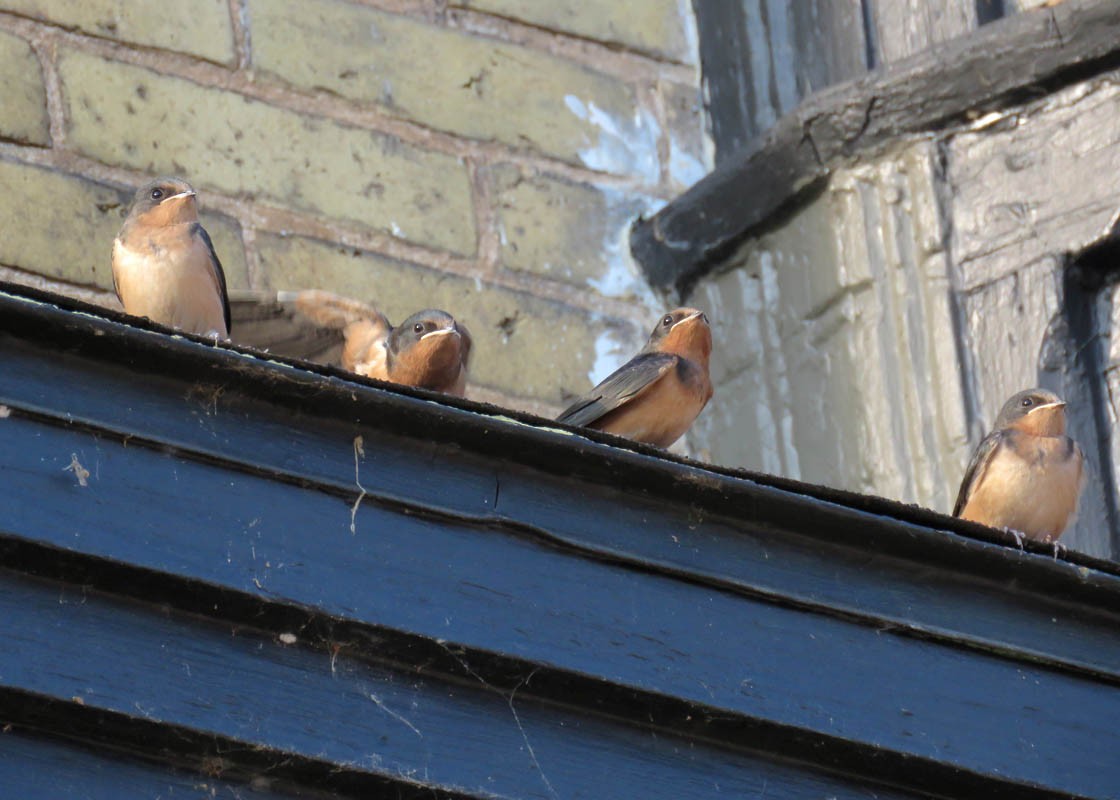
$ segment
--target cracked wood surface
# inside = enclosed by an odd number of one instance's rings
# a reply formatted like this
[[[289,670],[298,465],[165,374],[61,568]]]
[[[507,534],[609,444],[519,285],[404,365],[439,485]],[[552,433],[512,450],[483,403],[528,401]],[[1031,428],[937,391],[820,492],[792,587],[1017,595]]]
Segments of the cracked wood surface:
[[[797,205],[841,163],[850,158],[890,146],[902,137],[924,134],[967,123],[989,111],[1001,109],[1120,65],[1120,6],[1106,0],[1068,0],[1056,6],[999,20],[929,51],[895,63],[860,79],[815,93],[783,118],[751,147],[727,162],[649,219],[639,220],[631,230],[631,249],[652,283],[658,287],[688,286],[747,235],[780,223],[782,213]]]

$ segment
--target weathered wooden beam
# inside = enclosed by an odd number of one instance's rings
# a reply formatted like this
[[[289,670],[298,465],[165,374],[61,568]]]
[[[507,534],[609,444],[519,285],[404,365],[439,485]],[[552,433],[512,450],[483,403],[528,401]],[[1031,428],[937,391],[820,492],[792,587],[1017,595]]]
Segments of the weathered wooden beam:
[[[638,221],[631,230],[631,249],[654,286],[680,288],[702,275],[718,258],[750,233],[764,228],[827,176],[839,161],[879,148],[901,137],[936,131],[968,121],[976,115],[1017,104],[1120,65],[1120,5],[1110,0],[1068,0],[1052,8],[1011,16],[857,80],[815,93],[779,122],[749,149],[727,162],[649,219]]]

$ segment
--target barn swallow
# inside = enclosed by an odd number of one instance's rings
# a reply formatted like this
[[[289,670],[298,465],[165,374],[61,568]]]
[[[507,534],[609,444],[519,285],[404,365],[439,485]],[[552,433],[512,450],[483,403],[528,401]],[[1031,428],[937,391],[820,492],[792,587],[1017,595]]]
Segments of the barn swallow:
[[[209,236],[199,222],[195,191],[182,179],[163,177],[145,185],[136,192],[129,212],[113,245],[112,267],[115,290],[127,314],[147,317],[158,323],[200,335],[229,338],[230,315],[225,276]]]
[[[952,515],[994,527],[1011,529],[1038,541],[1050,543],[1058,539],[1075,518],[1083,481],[1083,454],[1079,446],[1066,435],[1065,403],[1056,395],[1043,389],[1032,389],[1015,394],[1002,408],[992,432],[981,442],[968,467]]]
[[[468,364],[472,342],[469,332],[449,314],[439,310],[430,309],[415,313],[390,331],[383,344],[384,359],[370,354],[377,352],[378,344],[376,338],[365,328],[348,331],[348,335],[373,340],[366,354],[364,370],[355,370],[370,377],[465,397]]]
[[[322,290],[303,290],[294,292],[234,292],[231,305],[238,332],[238,342],[285,355],[315,360],[321,363],[340,363],[347,370],[367,377],[464,396],[472,341],[467,329],[442,310],[419,311],[395,329],[383,314],[370,305]]]
[[[663,448],[671,445],[685,433],[712,396],[713,390],[709,375],[709,359],[712,347],[711,331],[706,317],[700,310],[681,308],[666,314],[653,330],[645,347],[632,359],[571,405],[557,417],[557,421],[604,431]]]

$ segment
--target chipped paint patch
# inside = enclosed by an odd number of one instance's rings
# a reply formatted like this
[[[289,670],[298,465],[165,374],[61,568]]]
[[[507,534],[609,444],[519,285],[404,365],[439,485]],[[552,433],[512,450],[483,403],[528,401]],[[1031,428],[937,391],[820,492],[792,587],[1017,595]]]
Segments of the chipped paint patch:
[[[595,358],[591,369],[587,375],[592,386],[596,385],[625,363],[634,350],[633,343],[620,336],[618,331],[612,328],[608,328],[599,335],[595,342]]]
[[[639,216],[653,214],[663,206],[665,201],[647,196],[621,192],[613,188],[603,187],[602,192],[607,210],[607,218],[601,252],[605,269],[601,276],[587,279],[588,285],[606,297],[633,297],[649,310],[651,317],[660,313],[660,302],[647,281],[640,267],[632,257],[629,240],[631,226]]]
[[[688,64],[698,64],[700,50],[699,37],[693,3],[689,0],[677,0],[678,16],[681,21],[688,57]]]
[[[612,174],[633,175],[653,185],[659,180],[660,172],[657,144],[660,134],[660,128],[652,114],[638,107],[630,119],[613,117],[592,102],[586,104],[579,98],[570,94],[565,96],[565,105],[576,117],[599,130],[598,141],[577,151],[584,165],[591,169]]]
[[[675,136],[670,135],[669,144],[669,176],[674,183],[683,188],[687,188],[692,186],[706,175],[709,170],[705,163],[691,153],[684,149]],[[705,142],[709,142],[709,137],[705,136]]]

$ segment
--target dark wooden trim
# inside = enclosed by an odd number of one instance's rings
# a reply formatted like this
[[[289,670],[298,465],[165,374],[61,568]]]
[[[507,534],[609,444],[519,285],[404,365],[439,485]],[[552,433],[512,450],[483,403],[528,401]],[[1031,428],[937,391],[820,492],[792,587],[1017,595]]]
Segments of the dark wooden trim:
[[[808,98],[747,151],[729,161],[649,219],[639,220],[631,230],[631,249],[654,286],[685,288],[748,235],[766,229],[777,215],[803,200],[841,160],[882,147],[903,136],[937,131],[969,121],[970,115],[1013,106],[1120,66],[1120,6],[1112,0],[1066,0],[1053,8],[1018,14],[986,25],[973,33],[852,82],[827,89]]]

